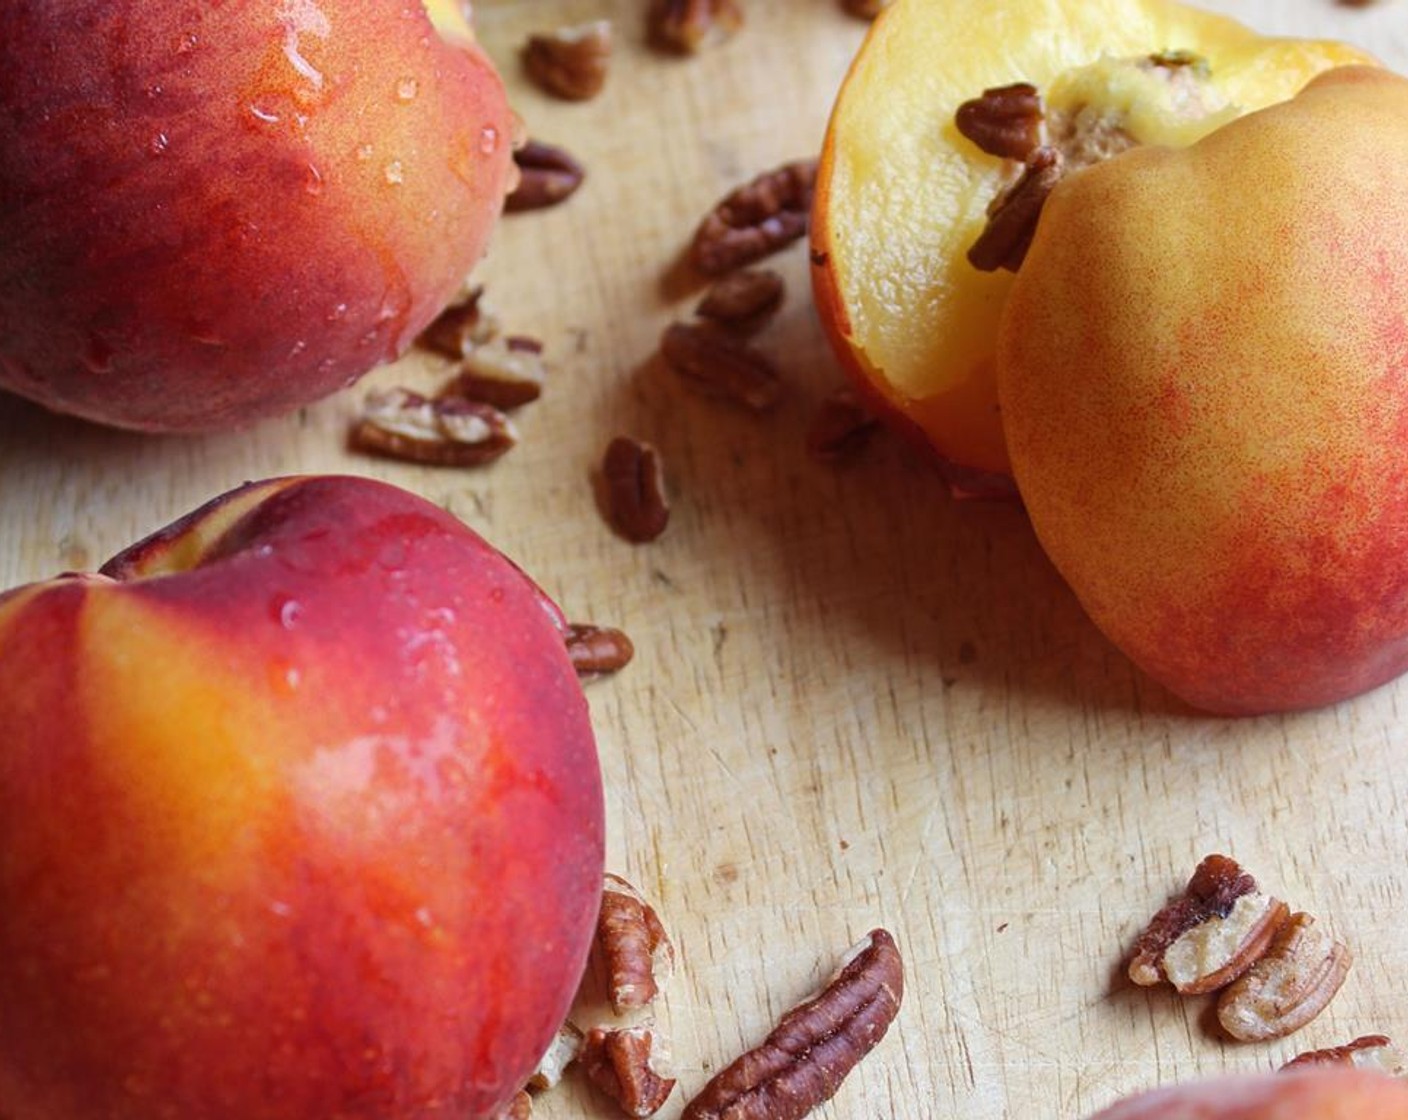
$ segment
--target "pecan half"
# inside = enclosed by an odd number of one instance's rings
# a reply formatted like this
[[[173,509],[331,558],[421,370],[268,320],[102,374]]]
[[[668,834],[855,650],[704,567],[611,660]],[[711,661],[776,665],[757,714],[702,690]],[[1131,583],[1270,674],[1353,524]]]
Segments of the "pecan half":
[[[484,302],[484,288],[477,286],[465,294],[464,299],[448,306],[429,324],[416,340],[418,345],[453,359],[461,359],[477,346],[487,343],[498,333],[500,323]]]
[[[438,466],[479,466],[501,457],[517,443],[518,433],[509,418],[492,406],[455,397],[428,398],[407,389],[393,389],[369,394],[350,440],[357,450],[405,461]]]
[[[1306,913],[1299,912],[1286,919],[1267,951],[1243,976],[1227,987],[1219,998],[1217,1010],[1219,1023],[1230,1036],[1241,1041],[1264,1041],[1284,1037],[1308,1023],[1324,1009],[1342,986],[1352,961],[1350,950]]]
[[[1002,158],[1025,161],[1040,145],[1043,139],[1045,112],[1043,101],[1037,87],[1029,83],[1021,82],[988,89],[978,97],[962,103],[956,112],[955,123],[959,132],[985,152]]]
[[[690,250],[690,260],[699,271],[710,276],[720,275],[778,251],[804,235],[807,228],[817,172],[817,160],[793,161],[758,176],[730,193],[718,203],[697,229]]]
[[[701,394],[731,401],[755,411],[765,411],[774,407],[782,399],[783,383],[775,367],[760,351],[707,325],[674,323],[662,334],[661,353],[668,366],[690,387]]]
[[[731,327],[752,327],[758,325],[779,308],[785,293],[785,286],[782,276],[774,270],[743,268],[729,273],[715,282],[696,308],[697,315]]]
[[[1182,994],[1200,994],[1217,990],[1236,979],[1264,953],[1287,916],[1286,904],[1258,890],[1255,879],[1229,857],[1214,854],[1205,858],[1196,869],[1183,894],[1160,910],[1137,939],[1127,971],[1132,982],[1145,987],[1167,979]]]
[[[463,356],[457,375],[441,391],[440,396],[461,397],[485,403],[502,410],[511,410],[538,399],[546,379],[546,366],[541,356],[542,346],[534,340],[513,336],[490,341],[472,348]]]
[[[844,387],[835,391],[822,402],[812,420],[806,436],[806,448],[812,457],[825,462],[835,462],[854,454],[867,442],[878,426],[879,420],[860,400],[852,388]]]
[[[651,0],[647,13],[647,30],[649,42],[655,47],[673,53],[690,54],[728,39],[742,27],[744,20],[743,12],[737,0]]]
[[[629,637],[619,629],[574,623],[569,625],[565,638],[568,653],[573,666],[580,677],[589,678],[616,672],[625,667],[634,657],[634,647]]]
[[[897,1014],[903,995],[903,967],[895,942],[885,930],[876,929],[852,951],[822,993],[787,1012],[760,1046],[746,1053],[716,1075],[682,1111],[683,1120],[797,1120],[834,1095],[847,1074],[878,1043]]]
[[[529,1088],[539,1092],[553,1088],[561,1081],[568,1066],[579,1058],[584,1042],[583,1032],[570,1021],[565,1021],[556,1034],[527,1083]]]
[[[608,873],[605,878],[597,929],[597,940],[603,954],[608,976],[608,1000],[617,1015],[648,1007],[657,996],[661,985],[673,969],[674,953],[672,944],[656,912],[630,883],[618,876]]]
[[[557,29],[551,32],[530,35],[523,49],[523,62],[529,77],[546,92],[563,99],[577,101],[588,100],[601,92],[608,75],[612,44],[612,26],[610,20],[603,19]]]
[[[1408,1078],[1408,1057],[1384,1035],[1366,1035],[1343,1045],[1298,1054],[1280,1068],[1285,1071],[1312,1066],[1337,1066],[1370,1069],[1393,1077]]]
[[[646,543],[659,537],[668,525],[670,510],[665,488],[662,459],[651,444],[625,436],[618,436],[611,441],[606,450],[602,467],[608,516],[611,523],[624,538],[634,543]]]
[[[661,1058],[658,1033],[650,1026],[640,1025],[621,1029],[594,1027],[587,1033],[580,1057],[581,1064],[587,1076],[597,1088],[619,1104],[627,1115],[639,1118],[651,1116],[666,1102],[676,1083],[675,1079],[663,1076],[656,1067]]]
[[[505,211],[516,212],[546,208],[562,202],[580,187],[585,177],[585,168],[565,149],[530,139],[514,153],[514,160],[520,172],[519,185],[505,198]]]
[[[982,271],[1004,269],[1015,272],[1019,269],[1034,236],[1040,215],[1047,199],[1064,174],[1064,157],[1054,146],[1039,146],[1029,155],[1019,178],[994,198],[988,209],[988,221],[983,231],[968,250],[967,258],[974,267]]]

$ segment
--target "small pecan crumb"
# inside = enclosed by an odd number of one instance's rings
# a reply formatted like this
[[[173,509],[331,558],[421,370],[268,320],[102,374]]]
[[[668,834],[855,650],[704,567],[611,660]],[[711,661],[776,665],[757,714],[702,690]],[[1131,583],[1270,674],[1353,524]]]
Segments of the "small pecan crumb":
[[[350,440],[357,450],[410,462],[441,466],[479,466],[501,457],[517,443],[518,433],[509,418],[492,406],[455,397],[428,398],[407,389],[393,389],[369,394]]]
[[[553,1088],[561,1081],[568,1066],[579,1058],[584,1039],[583,1032],[570,1021],[564,1021],[528,1081],[528,1088],[538,1091],[544,1091]]]
[[[579,161],[563,148],[530,139],[513,154],[520,174],[518,186],[505,199],[505,211],[516,212],[546,208],[562,202],[580,187],[585,177],[585,170]]]
[[[460,397],[485,403],[502,410],[512,410],[539,398],[546,379],[546,366],[543,360],[541,344],[515,336],[494,340],[471,348],[463,357],[457,374],[441,391],[441,396]]]
[[[663,463],[657,451],[651,444],[625,436],[618,436],[611,441],[605,452],[602,469],[608,517],[611,523],[624,538],[634,543],[646,543],[659,537],[668,525],[670,509],[665,489]]]
[[[978,97],[962,103],[956,112],[955,121],[958,131],[985,152],[1002,158],[1025,161],[1043,142],[1045,110],[1038,88],[1029,83],[1021,82],[1005,86],[987,89]]]
[[[1243,974],[1265,951],[1288,914],[1284,903],[1257,890],[1256,880],[1229,857],[1211,854],[1199,864],[1182,895],[1159,911],[1136,941],[1128,969],[1130,980],[1144,987],[1167,980],[1182,994],[1201,994],[1219,989]]]
[[[1064,174],[1064,157],[1055,146],[1038,146],[1027,158],[1021,175],[1014,183],[996,196],[989,207],[987,225],[967,253],[968,262],[981,271],[1007,270],[1015,272],[1019,269],[1035,234],[1039,217],[1047,199]]]
[[[1393,1077],[1408,1078],[1408,1057],[1384,1035],[1366,1035],[1344,1045],[1326,1048],[1299,1054],[1281,1067],[1282,1072],[1309,1066],[1343,1066],[1373,1070]]]
[[[587,1033],[580,1058],[583,1069],[594,1085],[618,1104],[628,1116],[642,1118],[651,1116],[663,1106],[676,1084],[675,1079],[663,1076],[657,1067],[663,1060],[659,1035],[652,1026],[642,1025],[618,1029],[594,1027]]]
[[[744,20],[743,12],[738,0],[651,0],[647,13],[647,29],[649,42],[659,49],[673,53],[693,54],[708,46],[720,43],[733,35],[742,27]]]
[[[531,35],[525,44],[523,58],[527,74],[546,92],[566,100],[588,100],[601,92],[608,75],[612,44],[612,26],[610,20],[603,19]]]
[[[588,624],[570,623],[565,638],[569,657],[578,675],[587,678],[614,673],[625,667],[634,657],[634,647],[629,637],[619,629]]]
[[[903,966],[896,946],[888,932],[877,928],[852,950],[822,992],[787,1012],[761,1045],[740,1057],[714,1077],[682,1111],[683,1120],[797,1120],[833,1096],[849,1072],[881,1040],[898,1011],[903,995]]]
[[[674,323],[667,328],[661,339],[661,353],[667,365],[688,385],[700,393],[734,402],[755,411],[765,411],[774,407],[782,399],[783,383],[775,367],[760,351],[705,324]]]
[[[519,1090],[510,1100],[498,1114],[496,1120],[531,1120],[533,1111],[531,1099],[527,1091]]]
[[[782,276],[774,270],[744,268],[727,274],[714,283],[696,309],[697,315],[728,326],[751,327],[759,324],[778,309],[785,295],[785,285]]]
[[[1244,975],[1228,986],[1219,998],[1217,1011],[1219,1023],[1231,1037],[1241,1041],[1264,1041],[1284,1037],[1306,1025],[1326,1007],[1342,985],[1352,961],[1351,951],[1307,914],[1300,911],[1285,921],[1267,950]]]
[[[859,19],[872,20],[888,7],[893,0],[840,0],[842,9],[849,14]]]
[[[673,968],[674,956],[673,946],[656,912],[630,883],[618,876],[608,873],[605,878],[597,931],[597,939],[605,960],[608,977],[608,998],[615,1014],[639,1010],[651,1004]]]
[[[852,388],[844,387],[834,392],[824,400],[818,409],[807,432],[806,445],[810,456],[825,462],[835,462],[854,454],[867,442],[878,426],[879,420],[862,403]]]
[[[732,192],[719,202],[697,229],[690,250],[692,264],[705,275],[716,276],[764,257],[785,247],[806,233],[815,185],[817,161],[813,159],[792,162],[760,175]]]
[[[418,345],[453,359],[462,359],[476,347],[492,340],[499,331],[498,320],[485,304],[483,286],[477,286],[466,293],[464,299],[448,306],[426,328],[417,339]]]

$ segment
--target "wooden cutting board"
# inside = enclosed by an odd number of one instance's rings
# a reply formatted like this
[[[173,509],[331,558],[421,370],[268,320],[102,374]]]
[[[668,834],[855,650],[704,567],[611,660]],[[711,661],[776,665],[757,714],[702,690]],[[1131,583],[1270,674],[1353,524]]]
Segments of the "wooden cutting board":
[[[810,305],[802,245],[777,258],[790,287],[786,306],[760,342],[785,369],[790,396],[773,416],[745,415],[688,394],[654,356],[661,329],[699,298],[675,265],[695,223],[722,194],[759,171],[818,151],[832,97],[865,29],[830,0],[756,1],[738,38],[693,60],[661,57],[643,46],[643,0],[479,2],[479,25],[533,137],[570,147],[589,169],[585,187],[562,208],[507,218],[479,275],[507,329],[543,339],[553,370],[544,398],[521,413],[522,445],[485,470],[431,470],[353,456],[344,437],[366,385],[435,385],[444,368],[416,355],[336,398],[247,432],[198,438],[145,438],[91,427],[0,400],[0,587],[97,564],[120,547],[246,478],[333,470],[386,478],[444,503],[534,574],[575,619],[622,626],[639,651],[626,671],[588,686],[609,796],[609,864],[656,900],[682,960],[657,1010],[680,1081],[667,1118],[721,1065],[761,1038],[780,1014],[827,976],[842,951],[875,925],[892,930],[908,964],[908,996],[896,1026],[820,1117],[1081,1117],[1126,1091],[1201,1074],[1270,1069],[1299,1051],[1381,1031],[1408,1043],[1408,742],[1408,681],[1322,712],[1235,722],[1192,715],[1139,675],[1094,629],[1043,557],[1017,508],[953,502],[925,462],[886,436],[840,469],[810,460],[802,446],[813,409],[841,379]],[[1269,887],[1333,924],[1353,946],[1357,964],[1330,1011],[1293,1038],[1266,1046],[1224,1043],[1207,1027],[1207,1003],[1128,987],[1118,966],[1135,933],[1206,852],[1232,852]],[[633,547],[608,531],[593,500],[592,473],[609,438],[623,432],[659,445],[674,498],[673,522],[657,543]],[[618,49],[606,92],[586,104],[555,103],[528,86],[516,58],[527,33],[603,15],[614,19]],[[1408,70],[1408,5],[1392,1],[1360,10],[1321,0],[1224,0],[1213,5],[1270,31],[1346,37]],[[541,1117],[612,1116],[611,1106],[574,1078],[538,1102]]]

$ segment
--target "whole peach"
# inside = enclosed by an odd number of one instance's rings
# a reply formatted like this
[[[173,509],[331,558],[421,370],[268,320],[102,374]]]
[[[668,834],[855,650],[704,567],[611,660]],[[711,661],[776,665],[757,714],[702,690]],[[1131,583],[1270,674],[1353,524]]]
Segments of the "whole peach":
[[[5,1120],[397,1120],[489,1117],[524,1083],[563,1019],[581,976],[600,898],[603,856],[603,794],[585,700],[567,655],[557,610],[519,570],[451,515],[408,493],[367,479],[312,477],[256,483],[219,499],[111,560],[100,575],[69,575],[0,596],[0,1105]]]
[[[449,299],[484,252],[511,174],[511,118],[500,79],[450,2],[436,2],[443,38],[418,0],[245,0],[216,4],[176,4],[160,0],[17,0],[0,8],[0,386],[62,412],[139,430],[186,430],[228,427],[295,408],[340,387],[403,349]]]
[[[1068,177],[1053,191],[1003,313],[998,349],[999,393],[1015,477],[1041,543],[1102,630],[1153,677],[1196,706],[1221,713],[1250,713],[1320,706],[1375,687],[1408,668],[1408,223],[1408,79],[1379,69],[1350,67],[1323,74],[1289,102],[1234,121],[1185,150],[1136,149]]]
[[[1159,1090],[1127,1099],[1098,1114],[1093,1120],[1408,1120],[1408,1083],[1379,1073],[1345,1069],[1323,1070],[1217,1079]]]

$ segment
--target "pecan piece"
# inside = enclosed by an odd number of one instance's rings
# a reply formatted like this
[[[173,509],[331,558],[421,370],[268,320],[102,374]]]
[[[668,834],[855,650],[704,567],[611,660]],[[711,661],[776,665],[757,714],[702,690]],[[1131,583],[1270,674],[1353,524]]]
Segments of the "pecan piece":
[[[528,1088],[538,1091],[544,1091],[553,1088],[561,1081],[568,1066],[579,1058],[584,1040],[583,1032],[569,1020],[562,1024],[528,1081]]]
[[[605,878],[597,929],[597,939],[605,960],[608,977],[608,998],[614,1012],[618,1015],[648,1007],[657,996],[661,985],[673,969],[674,953],[672,944],[656,912],[630,883],[618,876],[608,873]]]
[[[651,1116],[666,1102],[676,1083],[675,1079],[663,1076],[656,1067],[662,1058],[659,1035],[651,1026],[642,1025],[618,1029],[595,1027],[588,1032],[579,1059],[587,1076],[597,1088],[619,1104],[627,1115],[639,1118]]]
[[[841,6],[846,13],[859,19],[872,20],[888,7],[893,0],[840,0]]]
[[[1137,939],[1128,968],[1129,978],[1143,987],[1167,980],[1182,994],[1201,994],[1222,988],[1246,971],[1266,950],[1288,913],[1283,902],[1259,891],[1255,879],[1229,857],[1211,854],[1198,865],[1183,894],[1160,910]]]
[[[689,386],[702,394],[728,400],[756,411],[765,411],[775,406],[781,398],[783,385],[777,370],[762,352],[707,325],[674,323],[665,330],[661,342],[661,354],[668,366]]]
[[[860,400],[852,388],[844,387],[835,391],[823,401],[813,418],[806,437],[807,450],[811,456],[825,462],[836,462],[855,453],[868,441],[880,422]]]
[[[1337,1066],[1370,1069],[1393,1077],[1408,1078],[1408,1057],[1384,1035],[1366,1035],[1340,1046],[1326,1048],[1299,1054],[1283,1065],[1280,1070],[1285,1071],[1311,1066]]]
[[[690,54],[728,39],[742,27],[744,20],[743,12],[737,0],[652,0],[647,12],[647,30],[650,43],[660,49],[673,53]]]
[[[659,537],[668,524],[670,510],[664,484],[663,464],[657,451],[651,444],[625,436],[618,436],[611,441],[605,452],[602,469],[605,486],[608,518],[623,538],[635,543],[646,543]]]
[[[634,647],[629,637],[619,629],[588,624],[570,623],[565,638],[570,660],[579,677],[588,678],[616,672],[623,668],[634,658]]]
[[[1298,911],[1285,921],[1267,950],[1245,974],[1225,989],[1219,998],[1217,1012],[1219,1023],[1230,1036],[1241,1041],[1265,1041],[1284,1037],[1308,1023],[1325,1008],[1342,986],[1352,961],[1350,950],[1306,913]]]
[[[690,250],[691,262],[704,275],[716,276],[764,257],[785,247],[806,233],[815,185],[817,160],[793,161],[763,174],[731,192],[718,203],[697,229]]]
[[[546,208],[562,202],[579,188],[585,177],[585,168],[564,148],[529,139],[513,155],[520,174],[518,186],[505,198],[505,211],[516,212]]]
[[[1005,86],[986,89],[981,95],[960,105],[955,116],[955,123],[959,132],[985,152],[1002,158],[1025,161],[1042,143],[1044,129],[1045,109],[1039,90],[1031,83],[1020,82]]]
[[[440,396],[465,398],[491,405],[501,410],[512,410],[539,398],[546,378],[546,367],[541,355],[541,343],[519,336],[511,336],[503,339],[497,339],[472,348],[463,358],[457,374],[441,391]]]
[[[753,327],[779,308],[785,293],[785,286],[782,276],[772,269],[744,269],[731,272],[715,282],[696,308],[696,314],[727,326],[738,327]]]
[[[517,443],[518,433],[509,418],[492,406],[455,397],[428,398],[407,389],[394,389],[368,394],[362,415],[352,432],[352,446],[365,452],[416,463],[441,466],[476,466],[489,463],[503,455]]]
[[[596,96],[604,86],[608,74],[612,45],[612,26],[609,20],[603,19],[557,29],[551,32],[530,35],[524,47],[523,58],[525,69],[531,79],[548,93],[566,100],[583,101]]]
[[[1028,156],[1019,179],[995,197],[988,209],[988,223],[968,251],[967,258],[974,267],[982,271],[995,271],[1000,268],[1015,272],[1019,269],[1034,236],[1040,215],[1047,199],[1064,174],[1064,157],[1054,146],[1039,146]]]
[[[885,930],[877,929],[851,951],[823,992],[789,1011],[760,1046],[745,1054],[715,1076],[682,1111],[683,1120],[797,1120],[834,1095],[847,1074],[878,1043],[897,1014],[903,995],[903,967],[895,942]]]
[[[433,320],[417,338],[418,345],[453,359],[462,359],[477,346],[487,343],[499,332],[499,322],[483,301],[483,286],[477,286],[465,294],[464,299],[448,306]]]
[[[510,1100],[497,1115],[496,1120],[531,1120],[533,1110],[530,1096],[525,1090],[519,1090]]]

